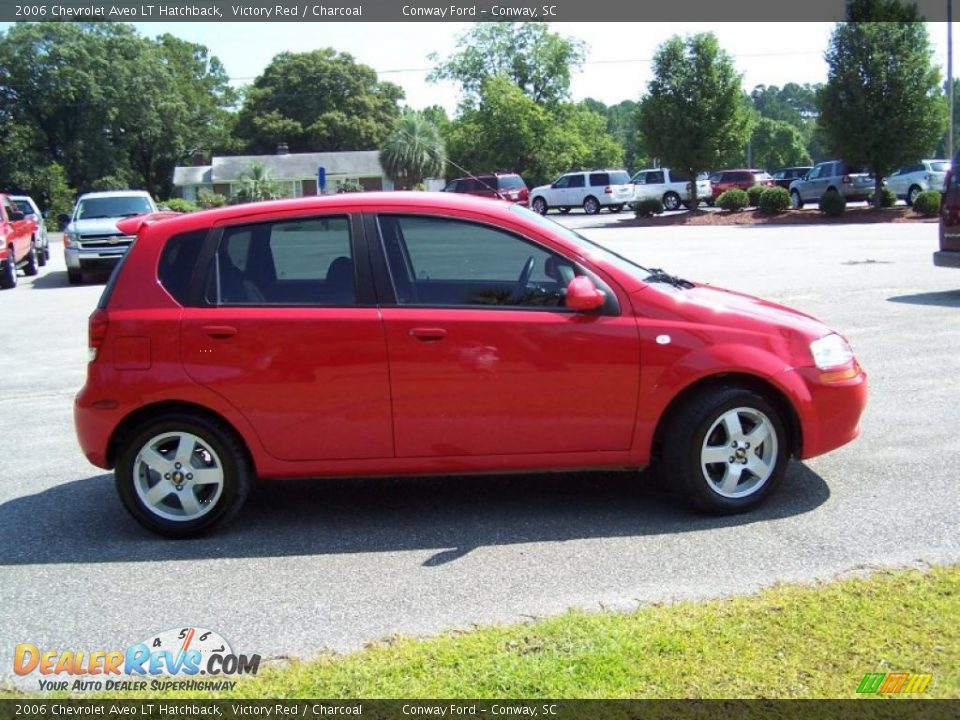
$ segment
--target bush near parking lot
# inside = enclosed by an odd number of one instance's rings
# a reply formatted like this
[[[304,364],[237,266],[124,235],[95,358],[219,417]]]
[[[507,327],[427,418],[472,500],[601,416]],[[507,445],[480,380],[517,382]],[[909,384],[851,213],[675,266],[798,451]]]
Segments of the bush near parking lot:
[[[216,193],[206,189],[201,189],[198,193],[198,203],[201,209],[208,209],[226,206],[228,202],[228,198],[222,194]]]
[[[742,210],[748,206],[749,200],[748,192],[736,188],[732,188],[724,192],[717,198],[716,203],[717,207],[730,212],[737,212]]]
[[[764,189],[760,196],[758,208],[761,212],[767,214],[775,214],[784,212],[790,208],[791,202],[789,191],[782,187],[769,187]]]
[[[820,196],[819,201],[819,207],[820,211],[831,217],[836,217],[842,215],[846,209],[846,200],[842,195],[835,191],[827,191]]]
[[[934,190],[929,190],[919,194],[914,200],[912,209],[916,213],[928,217],[934,217],[938,215],[941,203],[941,192]]]
[[[664,207],[661,201],[655,198],[649,198],[630,204],[634,210],[637,217],[648,217],[664,213]]]
[[[883,188],[880,206],[885,208],[894,206],[897,200],[896,195],[893,191],[888,188]],[[868,196],[868,201],[870,205],[874,205],[875,195],[876,194],[872,193]]]
[[[761,196],[766,187],[761,185],[754,185],[747,190],[748,200],[749,207],[758,207],[759,205]]]
[[[193,202],[180,198],[171,198],[161,203],[173,212],[190,213],[198,210],[198,206]]]

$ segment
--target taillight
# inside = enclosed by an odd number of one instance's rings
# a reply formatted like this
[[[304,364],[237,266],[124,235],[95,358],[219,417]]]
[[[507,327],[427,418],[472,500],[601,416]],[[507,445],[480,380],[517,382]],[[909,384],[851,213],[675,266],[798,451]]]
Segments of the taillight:
[[[852,178],[848,175],[843,175],[841,181],[845,184],[849,184],[852,182]]]
[[[88,323],[88,361],[92,362],[96,360],[98,351],[102,346],[106,336],[108,327],[108,314],[106,310],[102,309],[97,309],[90,315]]]
[[[604,193],[607,194],[611,194],[612,192],[612,187],[610,186],[606,186],[604,189]]]

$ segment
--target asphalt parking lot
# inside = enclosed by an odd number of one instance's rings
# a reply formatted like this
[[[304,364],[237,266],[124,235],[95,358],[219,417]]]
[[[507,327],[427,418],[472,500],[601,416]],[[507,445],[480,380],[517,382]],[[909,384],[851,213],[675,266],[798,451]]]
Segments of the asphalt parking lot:
[[[0,678],[10,678],[14,644],[27,642],[58,649],[121,649],[157,631],[191,624],[217,630],[240,652],[308,656],[325,649],[348,650],[395,633],[428,634],[478,623],[522,621],[570,608],[633,608],[639,603],[748,591],[780,581],[808,580],[883,566],[960,562],[960,381],[960,272],[932,267],[936,224],[816,226],[624,228],[628,215],[570,216],[562,221],[646,265],[772,299],[811,313],[848,335],[872,382],[861,439],[827,456],[791,466],[782,487],[758,512],[722,520],[693,515],[673,498],[628,473],[264,483],[234,525],[206,539],[173,542],[150,535],[128,518],[113,490],[112,477],[84,461],[73,434],[71,399],[84,380],[87,320],[103,285],[68,286],[59,242],[52,246],[52,263],[14,290],[0,293],[0,379],[0,478]]]

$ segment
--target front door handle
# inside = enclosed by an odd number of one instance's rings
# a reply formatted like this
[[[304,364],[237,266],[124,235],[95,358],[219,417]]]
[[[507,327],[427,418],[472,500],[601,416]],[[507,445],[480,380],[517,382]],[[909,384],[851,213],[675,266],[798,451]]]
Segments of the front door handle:
[[[445,338],[447,333],[445,329],[432,327],[422,327],[418,328],[412,328],[409,332],[410,335],[424,342],[436,342]]]
[[[225,339],[233,337],[237,334],[237,330],[234,326],[218,325],[207,325],[202,328],[203,332],[210,337],[216,339]]]

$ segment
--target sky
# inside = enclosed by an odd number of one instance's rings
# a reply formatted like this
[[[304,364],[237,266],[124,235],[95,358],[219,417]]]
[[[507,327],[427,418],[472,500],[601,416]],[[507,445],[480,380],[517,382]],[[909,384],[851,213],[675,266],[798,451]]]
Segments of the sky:
[[[782,85],[788,82],[809,83],[825,81],[827,68],[823,58],[833,23],[596,23],[551,23],[551,28],[560,34],[581,39],[587,44],[586,61],[582,72],[573,76],[571,91],[574,100],[592,97],[607,104],[639,99],[651,77],[651,59],[658,45],[672,35],[711,31],[716,34],[722,47],[730,53],[743,77],[744,88],[748,91],[758,84]],[[328,46],[343,51],[377,70],[381,77],[402,86],[406,93],[406,104],[417,109],[438,103],[452,114],[460,95],[452,82],[428,83],[425,76],[433,65],[427,56],[434,51],[443,59],[455,50],[456,38],[472,26],[464,23],[136,23],[143,35],[153,36],[168,32],[179,37],[206,45],[223,63],[235,86],[249,85],[279,51],[301,52]],[[936,63],[946,68],[946,23],[928,23]],[[960,55],[954,47],[954,66]]]
[[[406,90],[406,103],[417,110],[437,103],[453,113],[459,98],[457,87],[450,82],[428,83],[425,78],[434,63],[427,56],[434,51],[443,59],[455,51],[456,38],[472,26],[465,23],[134,23],[142,35],[153,36],[167,33],[205,45],[224,65],[235,87],[251,83],[277,53],[285,51],[300,52],[328,46],[347,53],[378,71],[382,79],[396,83]],[[574,100],[592,97],[607,104],[639,99],[651,77],[651,59],[658,45],[672,35],[713,31],[724,49],[732,55],[748,92],[757,84],[782,85],[788,82],[809,83],[825,81],[827,68],[823,57],[833,24],[829,23],[551,23],[553,31],[583,40],[587,46],[584,71],[573,76],[571,91]],[[946,68],[946,23],[928,23],[936,63]],[[954,65],[959,68],[960,53],[954,47]],[[960,23],[954,23],[954,32],[960,30]]]

